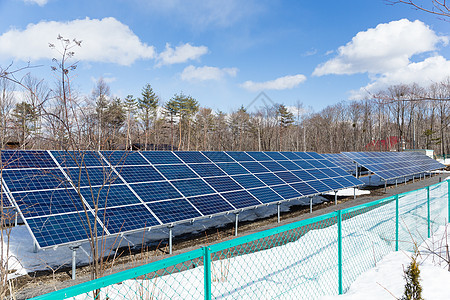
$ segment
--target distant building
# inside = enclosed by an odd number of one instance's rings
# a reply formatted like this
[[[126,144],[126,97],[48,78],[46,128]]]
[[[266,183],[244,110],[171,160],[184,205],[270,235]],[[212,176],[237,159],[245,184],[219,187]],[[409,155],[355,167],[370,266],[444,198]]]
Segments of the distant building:
[[[396,136],[390,136],[389,138],[381,140],[375,140],[371,142],[365,146],[365,149],[369,151],[389,151],[396,150],[396,147],[399,142],[399,138]]]

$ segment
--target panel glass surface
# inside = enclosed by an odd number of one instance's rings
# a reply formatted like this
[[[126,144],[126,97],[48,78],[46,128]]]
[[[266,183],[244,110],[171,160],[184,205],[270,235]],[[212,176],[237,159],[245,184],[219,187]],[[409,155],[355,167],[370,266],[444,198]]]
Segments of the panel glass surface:
[[[50,155],[45,151],[23,150],[1,150],[1,162],[3,169],[18,168],[56,168],[57,166]]]
[[[244,152],[230,151],[225,152],[235,160],[239,162],[246,161],[254,161],[254,159]]]
[[[201,163],[203,164],[190,164],[189,167],[195,171],[200,177],[206,177],[223,176],[227,175],[227,174],[223,172],[223,171],[213,164],[209,163],[210,164]]]
[[[220,192],[224,192],[237,190],[241,190],[243,188],[239,185],[229,177],[211,177],[209,178],[205,178],[204,180],[208,182],[214,189],[220,193]]]
[[[141,165],[148,165],[148,163],[140,154],[140,152],[134,151],[101,151],[101,153],[105,158],[112,166]]]
[[[141,151],[142,155],[153,164],[180,164],[183,162],[171,152],[169,151]]]
[[[270,203],[285,200],[282,198],[272,190],[270,188],[266,187],[267,188],[260,188],[249,190],[250,193],[256,198],[263,203]]]
[[[240,191],[230,192],[226,193],[222,193],[222,196],[228,201],[235,207],[239,209],[240,208],[245,208],[250,206],[259,205],[263,203],[254,197],[248,192],[243,190]]]
[[[215,193],[213,189],[201,179],[189,179],[187,180],[182,180],[172,181],[172,184],[186,197],[188,197],[200,195],[211,194]]]
[[[182,198],[182,196],[170,183],[166,182],[156,182],[152,183],[146,183],[130,184],[130,186],[140,197],[144,202],[156,201],[170,199]]]
[[[128,231],[140,229],[157,225],[161,225],[157,220],[144,205],[134,205],[132,206],[120,207],[104,209],[100,209],[98,213],[99,218],[105,225],[108,231],[112,234],[122,233]]]
[[[99,154],[98,152],[94,151],[51,151],[52,154],[58,162],[63,168],[70,167],[76,167],[78,168],[96,166],[100,167],[103,166],[107,166],[107,164]]]
[[[424,154],[417,152],[408,151],[406,152],[342,152],[345,156],[361,165],[370,171],[376,174],[385,180],[398,178],[444,168],[444,165],[429,157]]]
[[[220,196],[217,193],[212,195],[207,195],[196,197],[192,197],[188,199],[193,205],[199,209],[202,214],[206,215],[210,215],[234,210],[234,208]]]
[[[5,182],[11,192],[24,191],[40,190],[49,189],[64,188],[68,187],[68,182],[65,177],[63,173],[58,169],[5,169],[2,173]]]
[[[79,213],[74,213],[58,215],[54,215],[47,217],[43,217],[27,219],[27,223],[41,248],[49,247],[64,244],[71,243],[88,239],[90,235],[89,232],[89,223],[83,211]],[[91,228],[94,228],[94,216],[89,212],[89,221],[91,224]],[[97,228],[97,235],[102,236],[102,228],[98,223]]]
[[[119,184],[123,183],[116,173],[112,169],[108,167],[93,167],[91,168],[75,168],[71,169],[69,168],[64,170],[69,177],[72,181],[75,187],[83,187],[103,185]]]
[[[243,175],[236,175],[231,177],[236,181],[242,186],[247,189],[258,187],[264,187],[266,186],[263,182],[253,175],[251,174],[247,174]]]
[[[249,172],[240,165],[237,163],[217,163],[217,166],[223,170],[223,171],[229,175],[245,174]]]
[[[211,161],[200,152],[194,151],[176,151],[173,153],[186,163],[211,163]]]
[[[234,162],[234,160],[224,152],[206,151],[201,152],[212,161],[217,163],[218,162]]]
[[[157,217],[165,224],[185,220],[196,218],[202,216],[187,200],[183,199],[177,199],[179,200],[174,200],[158,202],[152,202],[147,204]]]
[[[125,181],[129,183],[142,182],[163,181],[164,179],[153,166],[125,166],[123,167],[117,167],[116,170]]]
[[[188,166],[184,165],[159,165],[155,166],[162,174],[164,176],[169,180],[181,179],[198,178],[198,177]]]
[[[113,186],[93,187],[81,188],[80,192],[83,196],[88,204],[93,208],[96,206],[99,208],[127,205],[141,203],[139,200],[126,185],[111,185]]]

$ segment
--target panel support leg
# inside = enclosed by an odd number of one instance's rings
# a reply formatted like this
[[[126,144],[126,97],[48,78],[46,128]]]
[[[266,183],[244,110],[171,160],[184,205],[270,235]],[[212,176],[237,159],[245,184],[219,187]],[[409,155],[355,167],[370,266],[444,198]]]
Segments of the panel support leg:
[[[335,205],[337,205],[337,191],[335,191]]]
[[[353,198],[356,199],[356,187],[353,188],[354,192]]]
[[[277,204],[277,223],[280,223],[280,208],[281,204],[279,201]]]
[[[397,183],[398,179],[395,179],[395,186],[397,189]]]
[[[407,185],[406,175],[404,178],[404,185]]]
[[[412,180],[413,184],[415,181],[415,175],[413,175]]]
[[[371,176],[369,171],[368,184],[369,186],[371,183]]]
[[[15,221],[14,226],[17,227],[18,225],[18,213],[16,210],[15,215]]]
[[[70,248],[72,251],[72,280],[75,280],[76,278],[76,253],[78,249],[81,246],[77,245],[75,246],[71,246]]]
[[[38,251],[38,246],[36,242],[34,242],[33,247],[33,253],[37,253]]]
[[[169,254],[172,254],[173,250],[173,225],[169,225],[171,226],[168,226],[169,232]]]
[[[312,206],[313,207],[312,199],[314,198],[310,197],[310,212],[311,214],[313,210]]]
[[[387,180],[385,180],[384,183],[384,193],[387,193]]]
[[[239,213],[235,213],[235,236],[238,236],[238,227],[239,217]]]

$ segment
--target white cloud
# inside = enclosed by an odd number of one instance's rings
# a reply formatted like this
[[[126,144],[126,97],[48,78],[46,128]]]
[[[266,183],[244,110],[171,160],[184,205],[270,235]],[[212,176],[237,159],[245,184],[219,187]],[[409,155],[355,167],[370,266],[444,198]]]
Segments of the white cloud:
[[[205,46],[193,46],[188,43],[178,46],[174,48],[171,48],[170,44],[167,43],[166,46],[165,51],[161,52],[158,57],[158,62],[157,66],[174,64],[178,63],[182,63],[186,62],[190,60],[195,60],[199,58],[204,54],[208,53],[208,48]]]
[[[221,68],[206,66],[200,67],[196,67],[192,65],[186,67],[181,74],[181,79],[187,81],[192,81],[221,80],[224,76],[229,76],[233,77],[236,76],[238,69],[236,68]]]
[[[36,4],[42,7],[47,4],[48,0],[24,0],[25,3],[29,3]]]
[[[111,17],[102,19],[79,19],[67,22],[46,21],[42,21],[36,24],[29,24],[25,30],[12,29],[0,36],[0,56],[11,57],[25,61],[43,59],[51,59],[58,54],[53,50],[49,49],[48,43],[54,43],[57,47],[56,38],[59,34],[65,38],[82,40],[81,47],[74,49],[76,59],[86,61],[116,63],[122,65],[130,65],[138,59],[150,59],[155,57],[155,52],[154,47],[141,42],[139,38],[134,34],[128,26]]]
[[[400,68],[405,68],[410,62],[410,58],[414,55],[436,50],[436,47],[439,43],[448,44],[448,37],[439,36],[425,24],[418,20],[412,22],[406,19],[402,19],[388,23],[379,24],[376,28],[371,28],[366,31],[359,32],[352,40],[344,46],[339,47],[337,56],[314,69],[313,75],[318,76],[329,74],[351,74],[368,72],[378,74],[380,73],[391,72]]]
[[[296,75],[290,75],[278,78],[274,80],[264,82],[260,82],[246,81],[240,86],[250,91],[274,90],[280,90],[291,89],[297,86],[306,80],[306,76],[301,74]]]
[[[435,56],[427,58],[423,61],[415,63],[411,63],[404,67],[393,71],[384,73],[381,75],[373,78],[372,82],[358,90],[351,91],[350,99],[356,100],[357,99],[361,99],[368,96],[369,93],[375,93],[392,85],[401,84],[409,84],[416,83],[421,86],[425,87],[434,82],[441,82],[450,76],[450,61],[441,56]]]

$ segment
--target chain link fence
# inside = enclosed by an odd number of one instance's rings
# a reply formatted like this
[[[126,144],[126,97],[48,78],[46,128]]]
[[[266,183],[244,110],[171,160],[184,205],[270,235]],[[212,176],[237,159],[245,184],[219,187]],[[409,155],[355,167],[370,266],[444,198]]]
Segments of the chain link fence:
[[[398,250],[413,251],[415,242],[421,243],[441,226],[448,222],[450,213],[449,207],[450,199],[449,189],[450,181],[446,181],[428,187],[349,208],[205,247],[58,291],[35,298],[36,299],[61,299],[65,298],[78,299],[317,299],[325,295],[333,295],[345,293],[356,278],[362,273],[373,267],[389,252]]]

